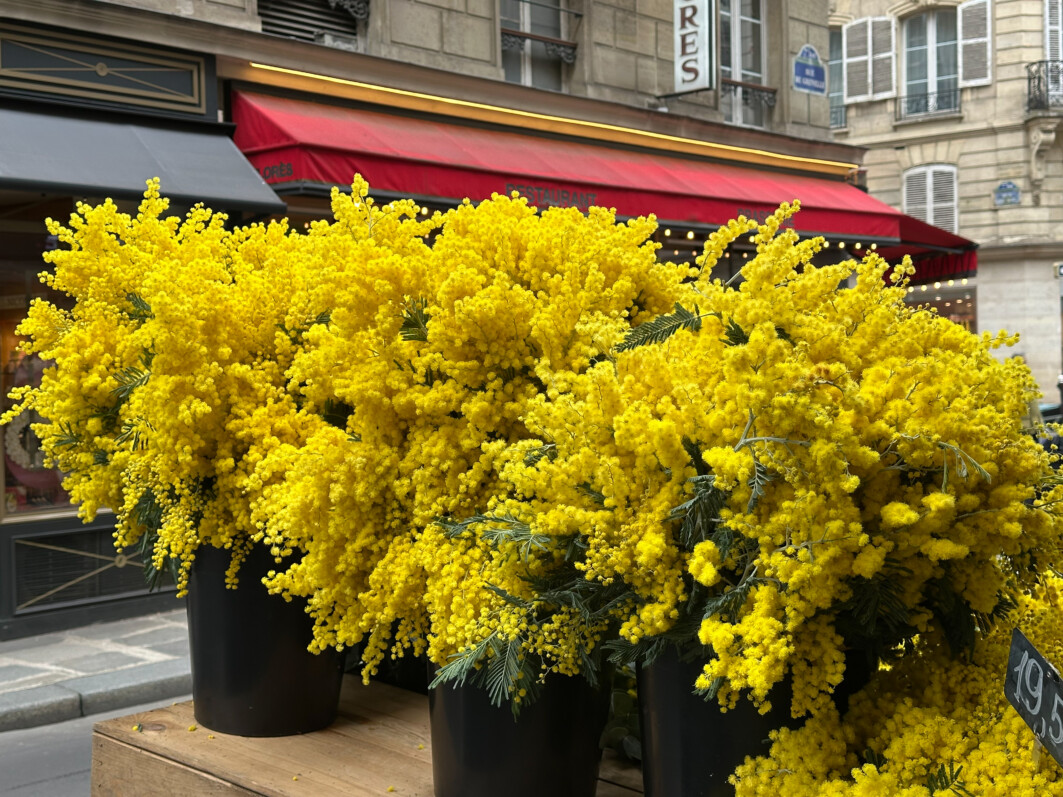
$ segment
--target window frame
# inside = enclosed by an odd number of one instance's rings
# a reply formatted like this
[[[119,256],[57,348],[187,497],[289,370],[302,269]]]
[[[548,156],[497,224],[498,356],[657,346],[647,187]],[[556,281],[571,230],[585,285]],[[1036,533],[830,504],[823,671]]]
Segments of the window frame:
[[[537,40],[530,38],[523,38],[520,50],[520,82],[512,81],[503,76],[509,84],[550,91],[551,90],[564,92],[568,90],[568,72],[565,68],[565,61],[559,56],[555,56],[559,71],[559,85],[557,89],[536,86],[534,80],[535,71],[532,49]],[[519,27],[514,29],[522,33],[533,34],[532,26],[532,6],[546,7],[548,3],[543,0],[512,0],[517,3],[520,11]],[[558,40],[567,39],[569,27],[567,3],[563,0],[557,0]],[[503,30],[508,19],[503,17],[500,9],[499,19]],[[505,74],[505,66],[503,61],[503,71]]]
[[[724,11],[722,2],[718,6],[718,26],[720,41],[719,74],[721,85],[721,106],[723,106],[722,85],[724,80],[740,83],[746,83],[744,76],[747,70],[742,60],[742,23],[746,18],[741,12],[742,0],[730,0],[730,10],[726,13],[729,18],[731,63],[724,65],[723,52]],[[743,87],[738,84],[730,95],[730,109],[721,108],[728,124],[763,129],[767,127],[767,113],[762,105],[746,107]],[[767,53],[767,29],[768,15],[765,8],[767,0],[760,0],[758,8],[761,15],[757,18],[747,18],[757,23],[759,30],[759,48],[761,59],[759,78],[759,85],[766,85],[768,64]],[[730,71],[730,76],[725,76],[725,69]],[[745,116],[753,116],[752,120],[746,120]],[[733,24],[737,15],[738,24]],[[735,67],[738,63],[737,76]]]
[[[921,111],[904,110],[903,118],[907,119],[942,113],[950,113],[960,110],[961,69],[960,58],[961,43],[959,10],[955,7],[944,6],[929,9],[923,12],[906,17],[901,22],[900,50],[901,74],[900,83],[903,87],[902,100],[909,106],[913,99],[920,96],[926,98],[926,108]],[[910,26],[919,19],[926,22],[926,75],[925,80],[926,90],[921,94],[911,92],[909,82],[909,55],[911,51],[908,42]],[[939,48],[951,43],[955,49],[953,74],[955,98],[948,108],[940,108],[941,81],[949,79],[938,74]],[[951,42],[938,41],[938,23],[940,14],[951,11],[955,15],[954,20],[955,39]],[[934,104],[929,101],[932,96],[938,98]]]

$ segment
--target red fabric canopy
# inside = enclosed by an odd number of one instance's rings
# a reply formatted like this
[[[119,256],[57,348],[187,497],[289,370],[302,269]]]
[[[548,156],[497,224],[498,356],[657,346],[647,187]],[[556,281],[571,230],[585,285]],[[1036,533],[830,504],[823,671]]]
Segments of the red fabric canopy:
[[[736,217],[764,218],[782,202],[799,199],[803,208],[793,221],[798,232],[878,244],[886,256],[956,253],[974,249],[972,242],[907,216],[843,181],[762,171],[736,166],[403,116],[350,109],[273,96],[233,92],[231,113],[237,126],[234,141],[267,182],[276,187],[303,182],[348,186],[355,173],[361,173],[373,189],[413,196],[479,200],[496,193],[520,192],[537,206],[613,207],[623,217],[655,213],[661,220],[714,225]]]

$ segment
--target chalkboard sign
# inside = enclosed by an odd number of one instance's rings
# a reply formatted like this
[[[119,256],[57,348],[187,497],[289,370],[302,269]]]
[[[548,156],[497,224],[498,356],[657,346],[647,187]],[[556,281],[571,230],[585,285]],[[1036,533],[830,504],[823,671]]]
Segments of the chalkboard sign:
[[[1013,632],[1004,688],[1006,697],[1033,731],[1036,737],[1058,762],[1063,763],[1063,683],[1057,670],[1049,664],[1017,628]]]

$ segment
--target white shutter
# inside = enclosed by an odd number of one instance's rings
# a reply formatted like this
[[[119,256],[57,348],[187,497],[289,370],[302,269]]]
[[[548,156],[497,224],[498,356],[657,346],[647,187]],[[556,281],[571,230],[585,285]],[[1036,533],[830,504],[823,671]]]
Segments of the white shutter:
[[[864,18],[843,26],[843,65],[845,92],[844,98],[847,103],[867,100],[871,98],[870,81],[870,18]]]
[[[984,85],[991,83],[991,11],[990,0],[969,0],[958,6],[959,69],[960,77],[959,83],[961,87]]]
[[[922,221],[929,221],[929,215],[927,181],[927,170],[924,166],[906,171],[903,180],[903,195],[902,199],[903,209],[906,214]]]
[[[1063,0],[1045,0],[1045,60],[1054,61],[1063,61]]]
[[[895,77],[895,54],[896,50],[895,21],[893,17],[879,17],[870,19],[871,65],[871,94],[873,100],[896,96]]]
[[[937,166],[930,169],[930,185],[932,206],[931,223],[938,227],[953,233],[957,232],[958,209],[957,204],[957,175],[955,167],[947,166]]]

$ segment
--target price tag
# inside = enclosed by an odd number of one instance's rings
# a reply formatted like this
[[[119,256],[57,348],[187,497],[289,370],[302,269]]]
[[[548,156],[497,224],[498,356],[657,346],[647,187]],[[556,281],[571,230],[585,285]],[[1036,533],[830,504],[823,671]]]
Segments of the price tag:
[[[1049,664],[1023,634],[1016,628],[1013,632],[1004,687],[1006,697],[1033,731],[1038,743],[1044,746],[1057,762],[1063,763],[1063,682],[1057,670]]]

